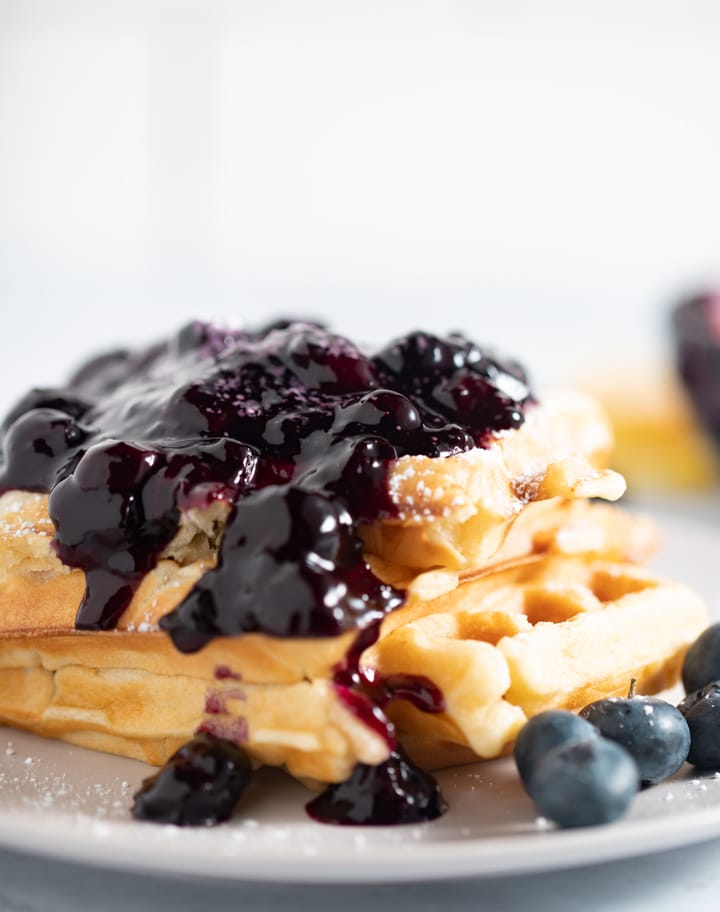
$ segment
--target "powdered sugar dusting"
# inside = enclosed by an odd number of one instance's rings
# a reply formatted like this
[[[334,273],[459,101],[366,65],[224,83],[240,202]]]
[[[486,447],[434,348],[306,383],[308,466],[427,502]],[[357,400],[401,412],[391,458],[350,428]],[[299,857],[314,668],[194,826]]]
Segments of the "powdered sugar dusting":
[[[38,753],[30,753],[17,748],[13,740],[7,740],[0,769],[0,787],[4,808],[11,807],[17,812],[36,810],[69,812],[76,816],[89,816],[96,820],[113,819],[127,820],[133,788],[129,780],[110,776],[89,782],[72,764],[74,749],[58,743],[37,741]],[[24,740],[32,741],[29,736],[19,735]],[[55,755],[64,762],[56,762]]]

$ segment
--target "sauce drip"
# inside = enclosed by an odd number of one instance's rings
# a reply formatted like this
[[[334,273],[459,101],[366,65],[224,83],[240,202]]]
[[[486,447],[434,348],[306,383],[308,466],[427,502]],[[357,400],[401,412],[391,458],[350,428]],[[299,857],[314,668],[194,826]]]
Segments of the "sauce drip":
[[[310,817],[320,822],[344,825],[382,825],[413,824],[436,819],[446,811],[446,805],[435,779],[416,766],[398,747],[384,763],[374,766],[358,764],[349,779],[342,783],[331,785],[305,806]]]
[[[189,742],[181,747],[158,773],[144,781],[135,797],[132,813],[135,819],[182,826],[210,826],[229,819],[243,792],[251,780],[252,768],[249,758],[234,742],[199,733]]]

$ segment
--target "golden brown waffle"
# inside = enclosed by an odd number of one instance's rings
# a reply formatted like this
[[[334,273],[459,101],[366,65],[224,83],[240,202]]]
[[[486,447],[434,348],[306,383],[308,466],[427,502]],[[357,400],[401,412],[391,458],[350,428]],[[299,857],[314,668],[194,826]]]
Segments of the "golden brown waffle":
[[[438,716],[421,712],[406,702],[397,702],[388,709],[407,748],[426,766],[444,765],[451,757],[495,757],[508,749],[525,718],[548,708],[578,709],[597,698],[625,693],[632,678],[637,678],[638,692],[658,692],[676,681],[684,652],[706,624],[705,606],[689,588],[662,580],[638,566],[580,554],[571,557],[559,553],[533,556],[480,576],[427,603],[413,598],[407,606],[385,620],[383,635],[362,661],[380,675],[413,674],[419,669],[440,688],[445,697],[446,711]]]
[[[362,532],[367,553],[393,565],[420,571],[441,566],[459,571],[476,568],[488,561],[498,550],[513,523],[529,504],[556,498],[576,499],[599,498],[615,501],[626,491],[623,477],[605,468],[612,445],[612,430],[596,401],[582,393],[566,390],[547,394],[542,405],[527,409],[526,421],[519,429],[496,433],[487,449],[475,449],[451,458],[405,457],[396,461],[389,477],[389,489],[399,515],[368,527]]]
[[[367,559],[381,578],[409,589],[407,606],[385,618],[379,643],[363,659],[370,673],[421,675],[442,688],[447,711],[429,716],[398,700],[388,707],[405,742],[430,766],[504,752],[527,714],[550,705],[575,705],[587,695],[621,691],[632,673],[648,688],[661,686],[702,624],[702,606],[688,590],[662,583],[627,564],[647,558],[656,541],[650,524],[587,500],[594,497],[618,498],[624,490],[623,479],[604,469],[612,440],[608,424],[592,400],[580,394],[558,393],[530,409],[521,428],[496,434],[488,447],[446,459],[411,457],[398,460],[390,473],[390,490],[399,516],[363,529]],[[218,638],[194,655],[179,653],[157,624],[214,565],[227,514],[222,504],[183,514],[179,533],[144,580],[114,631],[77,632],[73,622],[84,591],[84,573],[64,566],[50,549],[53,532],[45,495],[11,491],[0,498],[0,720],[51,737],[160,764],[202,724],[219,735],[241,741],[257,763],[284,765],[301,780],[341,781],[358,761],[376,765],[387,757],[387,742],[345,707],[333,683],[334,670],[343,660],[357,632],[326,639],[280,639],[258,634]],[[629,643],[600,661],[612,639]],[[640,630],[653,612],[657,622]]]
[[[160,764],[203,723],[220,735],[241,740],[257,762],[285,766],[298,778],[332,782],[347,778],[355,762],[380,763],[388,754],[385,742],[343,706],[332,683],[333,668],[344,656],[355,634],[320,640],[274,639],[258,634],[216,640],[195,655],[180,654],[157,628],[157,620],[178,603],[213,560],[196,541],[203,518],[187,519],[175,557],[167,557],[149,574],[114,632],[75,632],[71,623],[82,592],[82,574],[65,568],[47,553],[51,530],[39,495],[8,495],[0,501],[6,544],[4,578],[0,591],[0,719],[43,735]],[[386,618],[379,643],[365,656],[364,665],[381,673],[421,675],[442,689],[448,708],[440,715],[427,715],[398,700],[388,708],[406,745],[428,766],[502,754],[528,714],[555,705],[575,706],[596,695],[623,691],[631,674],[647,689],[661,688],[676,670],[680,655],[705,622],[701,602],[683,587],[663,583],[626,562],[646,557],[655,540],[649,524],[605,506],[550,500],[526,509],[491,562],[471,574],[439,569],[413,576],[407,605]],[[628,649],[605,648],[621,640]]]

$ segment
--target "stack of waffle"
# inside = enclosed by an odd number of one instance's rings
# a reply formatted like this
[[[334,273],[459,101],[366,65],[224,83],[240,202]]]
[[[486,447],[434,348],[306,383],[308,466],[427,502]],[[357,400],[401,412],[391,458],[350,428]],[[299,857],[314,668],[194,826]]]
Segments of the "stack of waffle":
[[[384,707],[407,751],[428,768],[503,754],[528,716],[551,707],[577,708],[599,697],[623,693],[634,676],[640,692],[657,692],[674,682],[685,650],[707,623],[703,603],[685,586],[659,579],[642,565],[657,545],[652,524],[594,499],[615,500],[624,492],[623,478],[605,468],[612,443],[609,425],[592,398],[564,392],[544,397],[519,429],[495,433],[487,447],[447,458],[403,457],[390,470],[389,487],[398,515],[362,529],[368,563],[381,579],[408,590],[405,605],[384,618],[377,641],[363,652],[359,663],[366,684],[397,676],[424,683],[442,695],[442,711],[427,712],[399,696]],[[0,721],[76,744],[160,764],[200,728],[241,743],[257,763],[284,766],[297,778],[331,783],[346,779],[356,763],[378,764],[388,757],[388,740],[341,696],[335,675],[358,636],[353,629],[334,639],[281,639],[255,633],[216,639],[196,654],[180,654],[157,624],[215,563],[225,515],[217,506],[185,513],[178,535],[145,578],[114,631],[76,631],[74,618],[84,591],[84,572],[64,566],[51,550],[53,531],[44,494],[11,491],[0,497]]]

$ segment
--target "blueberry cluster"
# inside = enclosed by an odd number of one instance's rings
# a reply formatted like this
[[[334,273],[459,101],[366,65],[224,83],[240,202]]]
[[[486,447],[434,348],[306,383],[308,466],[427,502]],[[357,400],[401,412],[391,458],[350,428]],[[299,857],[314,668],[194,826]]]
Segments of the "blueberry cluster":
[[[613,697],[597,701],[584,708],[579,715],[596,727],[602,736],[620,745],[631,755],[637,765],[640,782],[643,787],[654,785],[668,778],[678,771],[687,758],[690,745],[690,732],[683,716],[673,705],[659,698],[650,696],[636,696],[632,693],[626,698]]]
[[[634,695],[634,681],[626,698],[613,697],[595,701],[584,708],[579,715],[563,710],[547,711],[532,718],[521,731],[515,747],[515,760],[522,782],[542,813],[562,827],[580,827],[612,822],[622,816],[641,787],[653,785],[674,774],[686,760],[690,746],[690,731],[682,713],[669,703],[658,698]]]
[[[677,707],[684,716],[690,729],[691,741],[688,761],[701,770],[720,770],[720,622],[707,628],[691,647],[686,656],[682,673],[682,679],[687,695]]]
[[[515,746],[514,757],[521,780],[542,813],[562,827],[586,826],[610,822],[622,816],[641,787],[651,786],[673,775],[686,761],[701,770],[720,770],[720,622],[707,628],[688,650],[682,669],[682,679],[687,695],[676,707],[657,697],[635,696],[633,683],[627,698],[611,697],[591,703],[577,715],[569,711],[550,710],[533,717],[520,732]]]

